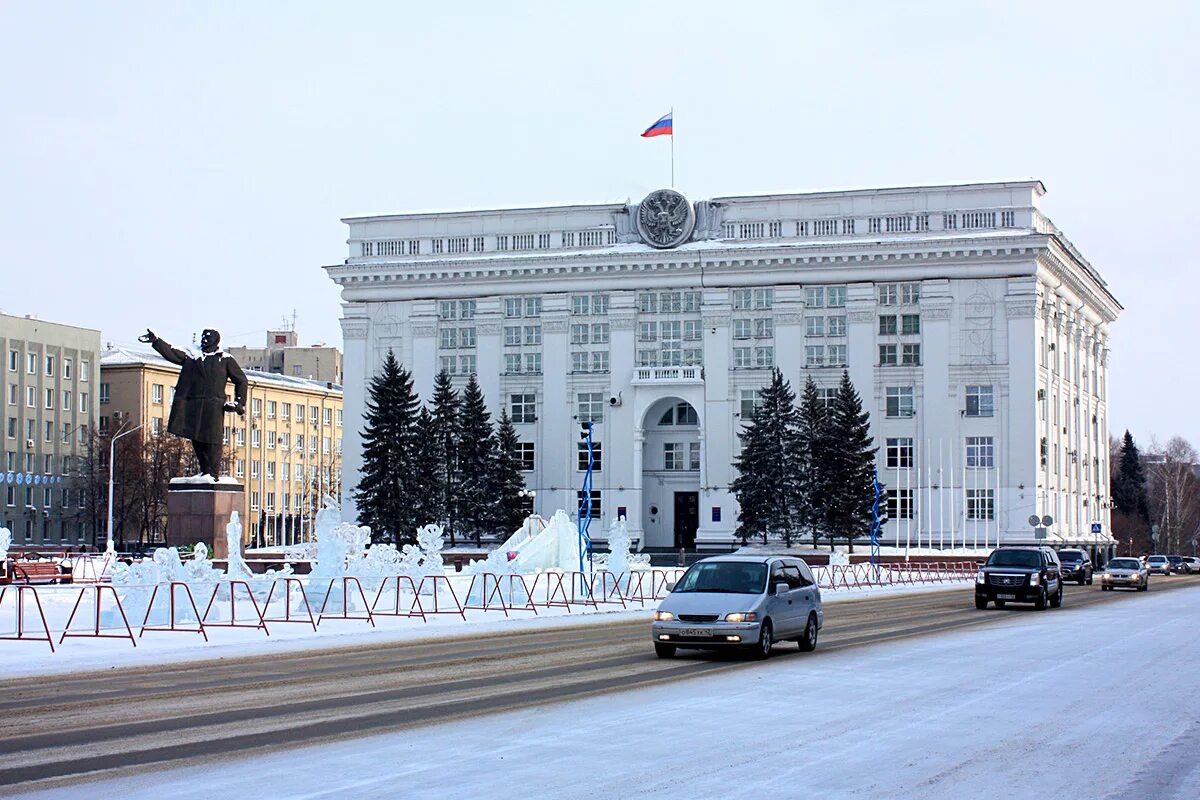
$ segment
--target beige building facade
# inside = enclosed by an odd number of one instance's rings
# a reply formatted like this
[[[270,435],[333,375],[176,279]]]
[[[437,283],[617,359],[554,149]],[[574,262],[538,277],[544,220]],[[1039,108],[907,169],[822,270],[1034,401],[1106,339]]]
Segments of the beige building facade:
[[[225,451],[221,474],[232,476],[245,486],[245,505],[241,515],[245,540],[249,546],[276,546],[306,540],[323,494],[339,496],[341,489],[341,449],[343,418],[342,387],[331,381],[317,381],[259,371],[242,364],[249,383],[245,417],[227,414],[224,435]],[[99,425],[102,432],[113,436],[118,430],[143,425],[143,437],[165,436],[179,368],[152,351],[117,348],[106,351],[101,358]],[[226,390],[232,400],[232,384]]]
[[[99,382],[100,331],[25,317],[0,314],[0,350],[3,354],[3,395],[0,399],[3,423],[3,469],[0,473],[0,525],[11,529],[14,545],[76,545],[85,542],[84,506],[78,484],[79,462],[88,453],[97,419],[96,387]]]
[[[293,330],[275,330],[267,332],[266,347],[230,347],[225,349],[246,370],[254,370],[287,376],[341,384],[343,375],[342,354],[338,348],[323,345],[299,346],[297,332]]]

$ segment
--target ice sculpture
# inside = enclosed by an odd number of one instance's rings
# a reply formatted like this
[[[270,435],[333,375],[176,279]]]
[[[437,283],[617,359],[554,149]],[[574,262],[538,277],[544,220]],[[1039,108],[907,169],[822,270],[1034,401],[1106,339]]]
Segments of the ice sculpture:
[[[631,541],[624,516],[618,517],[611,523],[608,533],[608,546],[610,551],[607,563],[607,569],[612,573],[620,574],[628,571]]]
[[[538,518],[530,517],[525,524],[498,548],[490,553],[485,561],[471,562],[466,571],[473,573],[488,572],[504,574],[513,573],[532,573],[547,570],[576,571],[579,567],[579,535],[577,526],[563,510],[558,510],[541,530],[535,530]]]
[[[0,564],[7,560],[8,554],[8,550],[12,542],[12,538],[11,531],[5,527],[0,527]]]
[[[231,514],[230,521],[226,527],[227,545],[227,565],[226,576],[231,579],[248,579],[252,577],[252,572],[242,556],[243,529],[238,513],[235,509]]]

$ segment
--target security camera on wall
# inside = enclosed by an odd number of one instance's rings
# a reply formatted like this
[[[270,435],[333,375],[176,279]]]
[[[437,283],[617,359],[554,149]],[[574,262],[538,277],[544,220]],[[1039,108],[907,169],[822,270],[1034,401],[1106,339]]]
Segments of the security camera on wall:
[[[618,392],[618,395],[610,397],[608,401],[611,407],[617,407],[622,405],[622,398]]]

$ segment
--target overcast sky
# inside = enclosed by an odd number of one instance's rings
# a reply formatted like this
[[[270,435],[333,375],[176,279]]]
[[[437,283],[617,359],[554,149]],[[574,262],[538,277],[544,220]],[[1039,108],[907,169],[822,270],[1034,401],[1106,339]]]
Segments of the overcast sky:
[[[639,138],[639,132],[674,105],[678,186],[690,197],[1032,177],[1047,184],[1043,208],[1099,269],[1126,310],[1112,331],[1111,423],[1142,438],[1182,434],[1200,446],[1200,378],[1195,365],[1197,216],[1198,16],[1193,3],[678,3],[104,3],[0,2],[0,241],[3,251],[0,310],[102,329],[104,341],[131,342],[146,325],[181,344],[206,325],[222,329],[227,344],[257,344],[294,309],[302,343],[340,342],[338,292],[320,267],[346,258],[344,216],[383,212],[635,199],[669,181],[668,140]]]

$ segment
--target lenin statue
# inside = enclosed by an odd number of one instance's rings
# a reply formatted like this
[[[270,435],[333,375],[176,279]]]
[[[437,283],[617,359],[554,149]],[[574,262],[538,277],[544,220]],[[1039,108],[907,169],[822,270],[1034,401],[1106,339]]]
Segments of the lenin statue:
[[[176,385],[167,428],[170,433],[191,440],[201,473],[216,481],[220,476],[224,413],[232,411],[244,416],[247,397],[247,379],[234,358],[219,350],[220,335],[216,330],[205,329],[201,336],[202,357],[196,358],[172,346],[148,330],[138,341],[150,344],[164,359],[181,366],[180,377]],[[225,388],[228,380],[234,383],[235,400],[231,403],[226,402]]]

